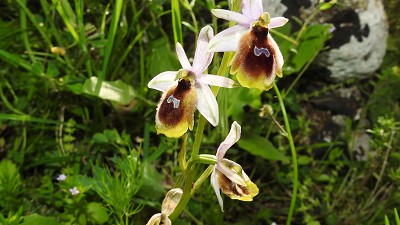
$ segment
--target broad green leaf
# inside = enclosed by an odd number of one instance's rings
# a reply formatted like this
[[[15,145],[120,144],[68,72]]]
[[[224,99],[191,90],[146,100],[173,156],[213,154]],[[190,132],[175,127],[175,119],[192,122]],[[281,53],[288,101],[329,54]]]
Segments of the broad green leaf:
[[[20,225],[59,225],[59,224],[54,218],[50,217],[46,217],[36,214],[32,214],[25,217],[24,218],[24,222]]]
[[[265,159],[270,160],[276,160],[280,161],[287,162],[289,161],[288,157],[284,155],[284,153],[278,150],[266,139],[259,136],[253,136],[249,137],[242,137],[239,141],[238,143],[240,147],[252,154],[256,156],[259,156]]]
[[[158,39],[149,44],[146,57],[146,69],[148,74],[153,77],[162,72],[166,71],[177,70],[181,68],[179,62],[175,53],[175,51],[171,51],[171,47],[169,44],[168,38],[165,37]],[[187,57],[191,57],[190,53]]]
[[[262,91],[258,89],[239,88],[241,89],[235,89],[221,90],[224,91],[228,91],[229,97],[228,99],[229,103],[228,113],[227,117],[231,115],[233,119],[237,121],[241,121],[244,113],[244,111],[243,107],[247,105],[251,106],[253,108],[260,108],[262,104],[260,98]]]
[[[48,62],[47,71],[47,76],[54,77],[55,77],[60,74],[60,72],[55,61],[50,61]]]
[[[114,81],[113,82],[107,81],[101,81],[100,88],[97,92],[95,87],[98,85],[99,79],[96,77],[92,77],[86,80],[83,86],[83,93],[101,98],[105,100],[109,100],[114,101],[121,104],[127,104],[136,96],[133,87],[127,84],[120,80]]]
[[[42,75],[44,71],[44,67],[43,64],[39,61],[35,61],[37,62],[33,63],[32,67],[32,71],[33,73],[38,75]]]
[[[312,160],[312,158],[308,156],[303,155],[302,157],[301,155],[298,159],[298,164],[301,165],[305,165],[309,164]]]
[[[87,211],[88,217],[89,217],[95,221],[97,223],[102,224],[108,221],[109,220],[109,216],[107,211],[100,203],[96,202],[92,202],[87,205]]]
[[[308,62],[313,60],[316,55],[322,50],[323,50],[325,42],[331,37],[331,33],[329,31],[331,27],[330,25],[325,25],[318,24],[312,25],[307,27],[303,30],[299,39],[299,44],[296,46],[292,46],[291,51],[289,55],[285,61],[284,73],[289,74],[299,72]]]
[[[142,175],[142,186],[138,193],[138,195],[139,195],[146,199],[151,199],[153,200],[161,198],[165,193],[165,191],[162,185],[163,179],[163,178],[156,169],[154,165],[147,162],[144,162],[142,166],[143,166]]]

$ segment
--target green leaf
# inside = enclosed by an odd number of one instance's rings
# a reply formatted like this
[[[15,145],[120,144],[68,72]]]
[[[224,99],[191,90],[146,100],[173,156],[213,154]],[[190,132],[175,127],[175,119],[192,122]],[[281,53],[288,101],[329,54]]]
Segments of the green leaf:
[[[146,199],[150,199],[154,200],[159,199],[165,194],[165,191],[162,185],[163,178],[158,172],[153,165],[147,162],[144,162],[143,165],[142,182],[142,186],[138,194],[139,195]]]
[[[319,8],[321,11],[330,9],[331,8],[335,5],[335,2],[327,2],[320,4]]]
[[[308,165],[312,160],[312,158],[308,156],[303,156],[305,155],[301,156],[298,158],[298,164],[301,165]]]
[[[128,104],[136,96],[133,87],[120,80],[115,81],[111,82],[107,81],[101,81],[100,88],[97,92],[96,87],[98,85],[99,79],[96,77],[92,77],[86,80],[83,86],[83,93],[101,98],[105,100],[109,100],[117,102],[121,104]]]
[[[385,225],[390,225],[389,219],[388,218],[386,214],[384,220],[385,221]]]
[[[174,51],[171,51],[168,38],[163,37],[153,41],[149,44],[146,57],[146,68],[147,72],[151,77],[155,76],[160,73],[165,71],[176,70],[180,68],[179,62]]]
[[[309,61],[313,60],[316,55],[322,50],[323,50],[325,42],[331,37],[331,33],[329,31],[332,25],[326,25],[317,24],[317,25],[308,26],[301,34],[299,41],[299,46],[294,46],[292,50],[292,55],[284,63],[288,65],[283,69],[285,69],[284,73],[287,74],[295,73],[301,70]]]
[[[228,116],[232,115],[232,118],[237,121],[241,121],[244,113],[244,111],[243,107],[247,105],[251,106],[253,108],[260,108],[262,104],[260,98],[262,91],[258,89],[257,89],[240,88],[239,90],[235,89],[236,90],[222,90],[224,91],[228,91],[229,96],[228,101],[229,101]]]
[[[59,224],[54,218],[50,217],[46,217],[36,214],[31,214],[31,215],[24,217],[24,222],[20,225],[59,225]]]
[[[313,221],[308,222],[307,225],[320,225],[320,222],[318,221],[313,220]]]
[[[33,73],[38,75],[42,75],[44,71],[44,67],[43,64],[39,61],[35,61],[37,62],[33,63],[32,67],[32,71]]]
[[[96,202],[92,202],[87,205],[87,211],[88,217],[92,219],[97,223],[103,224],[109,220],[109,216],[107,211],[102,205],[102,204]]]
[[[278,150],[266,139],[259,136],[253,136],[249,137],[242,137],[239,141],[238,143],[240,147],[252,154],[256,156],[259,156],[265,159],[270,160],[276,160],[285,162],[289,162],[289,158],[284,155],[284,153]]]
[[[60,74],[59,70],[56,63],[53,61],[49,61],[48,63],[47,72],[47,76],[54,77],[55,77]]]

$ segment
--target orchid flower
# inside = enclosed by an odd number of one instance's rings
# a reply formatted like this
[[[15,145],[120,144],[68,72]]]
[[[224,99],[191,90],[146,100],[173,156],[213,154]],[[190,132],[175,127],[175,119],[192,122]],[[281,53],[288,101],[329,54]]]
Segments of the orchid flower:
[[[229,133],[225,140],[221,143],[218,149],[216,154],[217,162],[211,175],[211,184],[213,187],[217,197],[220,207],[223,212],[223,201],[220,192],[220,190],[227,195],[232,199],[236,199],[244,201],[252,201],[254,196],[258,194],[259,190],[256,185],[252,182],[239,164],[230,160],[223,158],[228,149],[239,140],[241,133],[241,128],[239,124],[235,121],[232,125]]]
[[[162,206],[161,213],[154,214],[147,223],[146,225],[171,225],[171,221],[168,217],[174,210],[179,202],[181,198],[183,193],[182,189],[178,188],[174,188],[169,191],[163,201]]]
[[[179,137],[185,133],[188,128],[192,131],[194,122],[193,118],[196,107],[202,115],[214,126],[218,125],[219,119],[218,105],[209,85],[232,88],[235,83],[233,80],[221,76],[206,74],[204,72],[210,64],[214,54],[207,51],[209,41],[213,36],[213,30],[209,25],[201,29],[198,39],[192,66],[190,63],[180,42],[176,44],[176,50],[179,61],[182,67],[180,71],[168,71],[159,74],[148,83],[148,87],[154,89],[164,92],[157,109],[156,120],[156,128],[158,133],[162,133],[169,137]]]
[[[288,19],[284,17],[278,17],[270,18],[269,12],[263,12],[262,0],[243,0],[242,5],[242,13],[235,12],[221,9],[213,9],[212,13],[217,17],[238,23],[237,24],[217,34],[210,42],[208,51],[213,52],[223,52],[236,51],[232,61],[230,73],[236,75],[239,82],[242,86],[250,88],[256,88],[264,90],[269,90],[272,86],[276,75],[282,78],[282,67],[284,62],[282,54],[277,44],[270,34],[269,29],[282,26],[288,22]]]

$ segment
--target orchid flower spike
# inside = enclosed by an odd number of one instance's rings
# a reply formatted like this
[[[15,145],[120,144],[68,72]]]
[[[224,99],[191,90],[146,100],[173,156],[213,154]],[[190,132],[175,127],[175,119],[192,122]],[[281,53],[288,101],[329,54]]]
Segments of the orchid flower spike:
[[[236,75],[239,82],[242,86],[250,88],[256,88],[264,90],[268,90],[272,87],[276,75],[282,78],[282,67],[284,62],[282,54],[277,44],[269,32],[270,29],[283,26],[289,21],[284,17],[278,17],[270,18],[269,12],[263,12],[262,0],[243,0],[242,5],[242,13],[235,12],[221,9],[213,9],[212,13],[217,17],[238,23],[237,24],[217,34],[210,42],[208,51],[213,52],[223,52],[236,51],[232,61],[230,73]]]
[[[259,193],[259,189],[257,187],[249,178],[240,165],[230,160],[223,158],[228,149],[239,140],[241,133],[241,128],[239,124],[235,121],[232,125],[229,133],[225,140],[221,143],[218,149],[216,154],[217,162],[211,175],[211,184],[213,187],[215,192],[222,211],[223,211],[223,201],[220,192],[220,190],[227,195],[232,199],[236,199],[244,201],[252,201],[254,196],[255,196]]]
[[[215,127],[219,122],[219,116],[218,105],[209,85],[231,88],[237,86],[233,80],[221,76],[206,74],[204,72],[210,64],[213,57],[213,53],[207,52],[209,41],[213,36],[213,30],[209,25],[201,29],[198,39],[195,54],[193,61],[193,65],[191,65],[187,57],[183,48],[180,43],[176,43],[176,50],[182,69],[178,71],[168,71],[159,74],[148,83],[149,88],[155,89],[164,92],[157,109],[156,120],[156,125],[157,133],[162,133],[169,137],[179,137],[185,133],[188,128],[192,131],[194,123],[194,112],[196,107],[204,117]]]

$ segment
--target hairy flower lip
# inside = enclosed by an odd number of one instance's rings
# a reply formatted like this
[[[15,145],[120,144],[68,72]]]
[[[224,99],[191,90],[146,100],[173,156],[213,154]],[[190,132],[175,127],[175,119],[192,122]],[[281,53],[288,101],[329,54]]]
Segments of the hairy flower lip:
[[[213,36],[213,29],[209,26],[205,26],[200,30],[192,66],[181,44],[177,42],[176,49],[178,59],[182,67],[182,69],[178,71],[167,71],[159,74],[148,83],[148,87],[154,89],[164,92],[169,92],[172,87],[176,85],[177,79],[181,79],[185,77],[189,79],[193,79],[192,86],[197,93],[197,97],[196,102],[193,103],[202,115],[214,126],[218,125],[219,121],[219,116],[218,105],[209,85],[232,88],[237,86],[233,80],[225,77],[204,73],[211,62],[213,57],[213,53],[207,51],[208,47],[209,41]],[[170,98],[170,102],[177,104],[177,99]],[[176,135],[169,135],[177,138],[178,134]],[[181,105],[186,103],[179,102],[180,106]],[[162,101],[165,100],[163,95]]]

